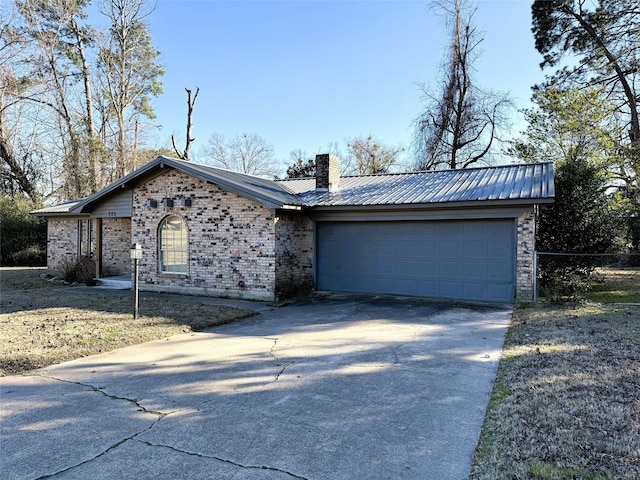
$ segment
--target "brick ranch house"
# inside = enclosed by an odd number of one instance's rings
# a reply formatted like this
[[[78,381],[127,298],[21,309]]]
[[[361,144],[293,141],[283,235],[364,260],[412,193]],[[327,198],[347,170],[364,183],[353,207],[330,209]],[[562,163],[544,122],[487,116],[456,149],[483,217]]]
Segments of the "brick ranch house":
[[[72,261],[89,254],[96,262],[96,276],[131,275],[130,247],[135,243],[142,245],[143,257],[139,265],[140,290],[160,291],[264,300],[273,300],[317,290],[408,295],[493,302],[509,302],[532,298],[534,274],[534,212],[537,205],[554,201],[553,164],[531,164],[444,171],[340,177],[340,159],[331,155],[316,156],[316,178],[274,181],[161,156],[89,197],[32,212],[48,218],[48,268],[55,272],[63,261]]]

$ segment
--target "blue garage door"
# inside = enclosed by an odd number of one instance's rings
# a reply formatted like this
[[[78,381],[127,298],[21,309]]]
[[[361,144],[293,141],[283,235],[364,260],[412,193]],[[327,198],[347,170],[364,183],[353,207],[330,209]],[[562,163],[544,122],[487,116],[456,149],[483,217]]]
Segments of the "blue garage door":
[[[408,295],[497,302],[512,302],[514,297],[515,271],[515,222],[511,220],[499,220],[473,221],[376,222],[317,222],[317,284],[319,290]]]

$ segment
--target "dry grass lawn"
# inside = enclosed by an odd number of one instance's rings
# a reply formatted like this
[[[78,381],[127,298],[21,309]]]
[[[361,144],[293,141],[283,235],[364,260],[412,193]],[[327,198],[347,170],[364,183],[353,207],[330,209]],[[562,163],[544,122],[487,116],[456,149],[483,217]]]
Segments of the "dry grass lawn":
[[[471,479],[547,479],[551,480],[640,479],[640,306],[587,301],[575,306],[560,306],[540,305],[517,309],[508,333],[493,393],[473,465]],[[637,268],[626,271],[606,270],[605,275],[612,279],[610,289],[617,289],[620,283],[625,283],[623,299],[640,292]]]
[[[608,303],[640,303],[640,268],[634,268],[617,269],[609,268],[604,268],[597,271],[601,280],[594,283],[586,294],[586,298],[595,302]]]
[[[0,273],[0,376],[15,374],[57,363],[122,347],[171,336],[180,333],[199,330],[248,316],[251,312],[231,307],[213,306],[155,297],[151,298],[141,291],[139,318],[134,322],[132,313],[133,303],[131,292],[126,293],[95,289],[86,294],[86,289],[53,284],[39,278],[44,269],[24,268],[1,268]]]

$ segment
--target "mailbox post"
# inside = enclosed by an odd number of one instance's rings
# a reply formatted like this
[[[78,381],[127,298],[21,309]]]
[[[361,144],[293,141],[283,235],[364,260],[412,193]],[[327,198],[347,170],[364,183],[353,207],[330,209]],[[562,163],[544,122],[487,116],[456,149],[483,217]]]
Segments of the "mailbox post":
[[[134,300],[134,319],[138,318],[139,295],[138,282],[138,267],[139,261],[142,257],[142,248],[140,244],[136,243],[131,246],[131,259],[134,260],[134,274],[133,278]]]

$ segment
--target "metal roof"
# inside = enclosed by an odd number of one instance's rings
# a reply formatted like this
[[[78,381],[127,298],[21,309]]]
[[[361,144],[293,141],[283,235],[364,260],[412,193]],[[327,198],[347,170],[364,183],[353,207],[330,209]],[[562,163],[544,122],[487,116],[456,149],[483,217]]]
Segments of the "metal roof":
[[[339,189],[335,191],[316,191],[314,178],[283,180],[277,182],[285,185],[294,192],[310,206],[323,207],[344,206],[403,205],[472,202],[539,203],[552,200],[554,196],[553,163],[513,165],[493,167],[394,174],[387,174],[341,177]]]
[[[305,202],[283,185],[272,180],[210,166],[164,157],[159,157],[160,162],[212,183],[245,197],[252,198],[259,201],[267,208],[282,208],[288,206],[304,206]]]
[[[82,200],[75,200],[66,202],[56,205],[36,210],[30,212],[31,214],[44,216],[47,215],[63,214],[67,214],[73,210]]]
[[[121,189],[135,185],[166,167],[173,168],[242,196],[256,200],[268,208],[345,207],[403,205],[441,206],[445,204],[474,203],[485,204],[502,204],[544,203],[552,201],[554,196],[553,163],[513,165],[493,167],[394,174],[347,176],[340,179],[339,189],[335,191],[316,190],[315,178],[280,180],[275,181],[218,168],[161,156],[96,193],[84,199],[34,211],[35,215],[78,214],[91,212],[91,206]]]
[[[101,190],[83,199],[30,212],[36,215],[77,214],[90,212],[92,205],[121,190],[137,183],[164,168],[174,168],[201,180],[213,183],[224,189],[259,202],[267,208],[274,208],[301,207],[305,205],[304,201],[285,187],[271,180],[214,167],[166,157],[161,156],[125,176]]]

